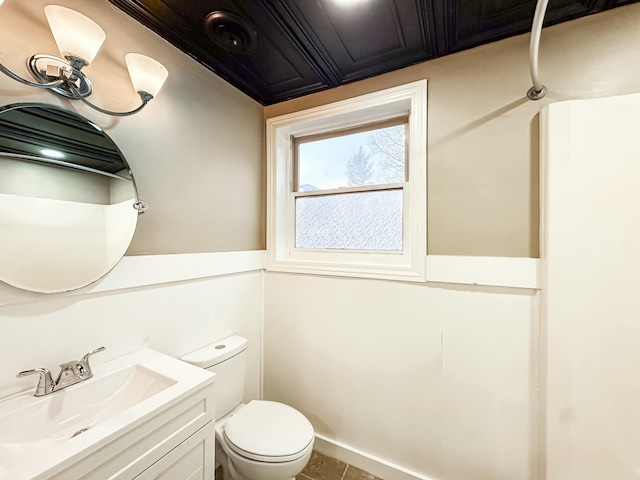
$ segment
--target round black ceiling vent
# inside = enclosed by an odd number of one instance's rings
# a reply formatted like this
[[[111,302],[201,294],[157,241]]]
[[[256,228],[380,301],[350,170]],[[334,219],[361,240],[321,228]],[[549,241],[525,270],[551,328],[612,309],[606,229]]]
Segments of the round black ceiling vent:
[[[208,14],[204,21],[204,25],[207,33],[212,40],[219,46],[228,51],[235,53],[248,53],[256,46],[257,40],[257,34],[250,24],[238,15],[229,12],[221,11],[216,11]]]

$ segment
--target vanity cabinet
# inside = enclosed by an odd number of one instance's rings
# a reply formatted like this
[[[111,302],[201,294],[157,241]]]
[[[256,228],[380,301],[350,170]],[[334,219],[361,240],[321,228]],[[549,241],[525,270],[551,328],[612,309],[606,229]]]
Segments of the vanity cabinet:
[[[93,369],[93,377],[52,394],[36,398],[31,389],[0,400],[0,480],[124,480],[165,478],[173,480],[188,479],[214,480],[214,390],[215,374],[148,348],[113,359]]]
[[[214,480],[214,416],[213,383],[169,406],[150,418],[96,450],[88,453],[82,458],[62,471],[50,476],[42,477],[52,480],[76,480],[80,479],[103,480],[149,480],[154,479],[177,480]]]
[[[205,426],[155,463],[136,478],[136,480],[214,480],[214,422],[210,422]]]

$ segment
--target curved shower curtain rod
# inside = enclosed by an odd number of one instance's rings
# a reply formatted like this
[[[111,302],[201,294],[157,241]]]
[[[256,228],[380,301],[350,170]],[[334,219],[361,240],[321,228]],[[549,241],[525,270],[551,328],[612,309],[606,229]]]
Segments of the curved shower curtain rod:
[[[547,7],[548,0],[538,0],[536,6],[532,27],[529,54],[529,62],[531,75],[533,86],[528,90],[527,95],[530,100],[538,100],[544,97],[547,91],[546,87],[540,82],[538,72],[538,65],[539,47],[542,27]]]

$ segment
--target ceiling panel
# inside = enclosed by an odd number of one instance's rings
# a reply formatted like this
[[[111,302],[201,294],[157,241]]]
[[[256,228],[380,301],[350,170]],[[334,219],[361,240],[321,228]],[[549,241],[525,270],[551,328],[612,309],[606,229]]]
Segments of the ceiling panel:
[[[445,0],[447,9],[450,13],[448,17],[450,32],[447,38],[448,42],[448,50],[452,52],[463,50],[518,34],[530,31],[537,2],[533,0]],[[545,17],[545,26],[588,14],[594,9],[596,1],[564,0],[549,1]]]
[[[318,63],[327,65],[341,84],[405,66],[435,57],[435,49],[433,45],[433,26],[425,11],[424,2],[403,0],[381,0],[373,2],[366,8],[343,7],[332,0],[284,0],[280,3],[289,14],[288,21],[296,24],[299,35],[306,36],[311,48],[318,57]]]
[[[356,5],[346,6],[339,0],[109,0],[115,5],[211,70],[262,104],[267,105],[330,88],[501,39],[530,31],[536,4],[535,0],[360,0]],[[569,20],[640,0],[550,0],[545,18],[545,26]]]

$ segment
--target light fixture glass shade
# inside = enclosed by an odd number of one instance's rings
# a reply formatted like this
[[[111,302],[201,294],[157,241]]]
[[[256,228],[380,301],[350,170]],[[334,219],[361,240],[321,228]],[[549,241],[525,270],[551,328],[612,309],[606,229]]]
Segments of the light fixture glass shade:
[[[168,71],[164,66],[155,60],[142,54],[134,53],[129,53],[125,55],[125,60],[131,79],[133,85],[136,92],[144,91],[156,97],[168,76]]]
[[[88,64],[92,62],[99,50],[106,37],[105,33],[100,26],[87,17],[73,10],[63,7],[55,5],[48,5],[43,8],[55,40],[62,56],[71,56],[80,58]]]

